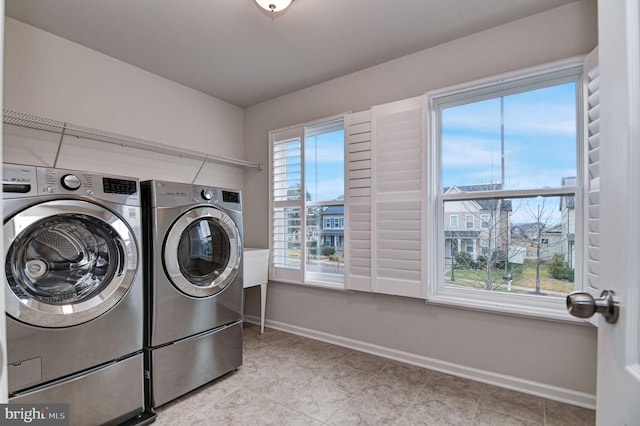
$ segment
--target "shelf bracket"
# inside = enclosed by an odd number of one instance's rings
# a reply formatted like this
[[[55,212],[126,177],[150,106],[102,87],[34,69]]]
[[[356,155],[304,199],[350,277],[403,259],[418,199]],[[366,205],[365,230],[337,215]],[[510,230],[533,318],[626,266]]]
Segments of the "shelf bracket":
[[[56,168],[63,143],[64,138],[66,133],[67,125],[66,121],[65,123],[64,121],[62,128],[60,136],[60,141],[59,141],[54,161],[53,166],[53,168]]]
[[[204,167],[207,162],[209,158],[209,157],[207,154],[202,162],[191,183],[194,184],[197,179],[198,178],[200,173]]]

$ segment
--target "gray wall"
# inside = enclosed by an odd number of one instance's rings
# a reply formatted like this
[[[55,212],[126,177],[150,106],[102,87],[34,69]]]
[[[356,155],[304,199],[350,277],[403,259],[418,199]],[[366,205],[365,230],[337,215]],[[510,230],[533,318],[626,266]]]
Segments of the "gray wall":
[[[173,82],[100,53],[10,18],[5,18],[4,85],[4,108],[20,112],[199,151],[235,158],[243,158],[243,110],[236,106]],[[200,164],[151,154],[138,150],[130,150],[70,140],[62,152],[58,167],[74,168],[140,177],[185,181],[191,181]],[[58,137],[6,127],[3,150],[4,161],[52,166]],[[202,181],[223,182],[220,186],[241,188],[243,184],[243,169],[208,165],[204,171]]]
[[[596,330],[587,326],[567,324],[431,305],[419,300],[362,293],[346,293],[288,284],[269,283],[267,319],[280,325],[366,343],[480,370],[574,391],[595,394],[596,370]],[[268,164],[268,131],[344,112],[365,110],[375,105],[423,94],[427,91],[588,52],[597,45],[597,14],[595,1],[586,0],[460,39],[278,98],[245,109],[245,160]],[[245,247],[268,247],[269,222],[268,168],[262,171],[245,170]],[[257,316],[259,312],[259,291],[250,288],[247,292],[246,313]]]

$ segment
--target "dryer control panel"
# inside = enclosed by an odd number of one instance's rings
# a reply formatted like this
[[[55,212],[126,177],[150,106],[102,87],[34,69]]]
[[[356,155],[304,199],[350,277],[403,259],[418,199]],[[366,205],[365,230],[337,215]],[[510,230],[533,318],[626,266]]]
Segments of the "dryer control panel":
[[[160,181],[150,181],[148,186],[152,192],[153,196],[151,198],[152,207],[169,207],[188,206],[202,204],[212,204],[228,210],[241,211],[241,192],[236,190],[181,183]]]

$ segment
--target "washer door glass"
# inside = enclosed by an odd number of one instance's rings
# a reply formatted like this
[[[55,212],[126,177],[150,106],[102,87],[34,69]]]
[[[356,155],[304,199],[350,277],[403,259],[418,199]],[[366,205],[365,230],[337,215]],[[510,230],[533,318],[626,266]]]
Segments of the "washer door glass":
[[[18,320],[35,325],[49,327],[63,327],[80,324],[101,315],[113,307],[124,295],[132,283],[137,255],[133,236],[124,222],[114,214],[97,205],[82,201],[65,200],[45,203],[25,209],[5,223],[5,267],[8,290],[7,312]]]
[[[187,295],[195,297],[209,297],[221,291],[229,285],[236,276],[240,261],[241,243],[238,229],[230,217],[222,211],[212,207],[201,207],[189,211],[181,216],[174,224],[168,234],[164,249],[164,258],[166,271],[174,286]]]

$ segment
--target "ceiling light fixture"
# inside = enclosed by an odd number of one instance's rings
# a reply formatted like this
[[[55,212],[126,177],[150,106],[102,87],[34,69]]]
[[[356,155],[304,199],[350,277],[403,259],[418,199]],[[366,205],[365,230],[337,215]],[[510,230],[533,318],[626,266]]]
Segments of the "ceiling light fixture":
[[[291,4],[293,0],[255,0],[256,3],[265,10],[269,12],[280,12],[287,8]]]

